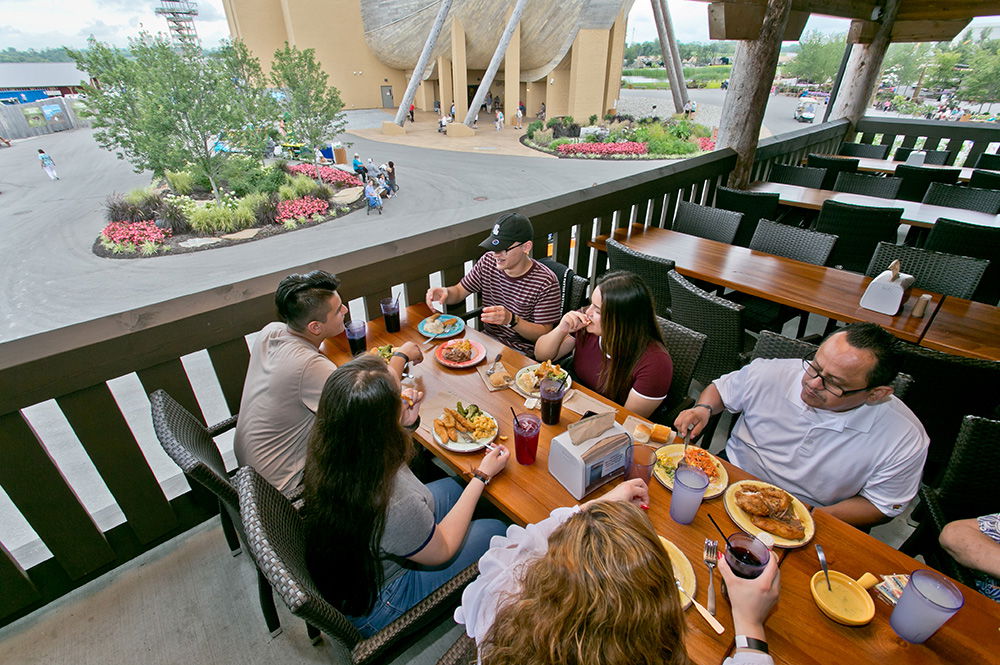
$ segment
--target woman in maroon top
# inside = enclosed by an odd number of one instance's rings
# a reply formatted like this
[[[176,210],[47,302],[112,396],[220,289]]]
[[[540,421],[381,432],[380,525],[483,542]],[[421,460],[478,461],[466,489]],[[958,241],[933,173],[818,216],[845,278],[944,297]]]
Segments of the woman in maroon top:
[[[666,398],[672,379],[672,363],[657,322],[649,289],[639,276],[624,270],[605,274],[598,282],[591,297],[591,304],[582,311],[568,311],[554,329],[539,338],[535,345],[535,357],[540,361],[553,360],[574,352],[573,371],[580,382],[643,417],[649,417]]]

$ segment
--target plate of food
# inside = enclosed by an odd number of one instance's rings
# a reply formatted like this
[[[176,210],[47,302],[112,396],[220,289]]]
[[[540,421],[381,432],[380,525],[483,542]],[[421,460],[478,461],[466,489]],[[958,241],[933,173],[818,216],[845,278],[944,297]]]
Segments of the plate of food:
[[[436,313],[419,322],[417,326],[418,332],[427,337],[431,337],[446,338],[453,337],[463,332],[466,326],[464,320],[457,316],[449,315],[440,313]]]
[[[809,542],[815,533],[815,524],[806,506],[800,501],[779,487],[765,482],[752,480],[744,480],[732,483],[725,492],[724,505],[728,515],[742,530],[753,536],[766,532],[772,535],[776,546],[784,548],[797,548]]]
[[[710,499],[719,496],[725,491],[728,484],[728,474],[724,466],[719,459],[704,449],[691,445],[687,451],[687,463],[706,473],[710,482],[703,498]],[[659,482],[672,492],[674,481],[674,474],[684,452],[684,444],[669,444],[659,448],[656,454],[657,460],[654,466],[654,475]]]
[[[660,541],[669,556],[675,577],[680,582],[682,587],[689,597],[680,594],[680,598],[683,609],[687,609],[691,604],[691,599],[694,595],[696,590],[696,576],[691,562],[677,546],[663,536],[659,536]]]
[[[567,388],[572,385],[572,381],[567,372],[558,365],[547,360],[542,363],[527,366],[521,369],[516,373],[513,386],[517,392],[528,398],[540,398],[539,385],[543,379],[548,378],[559,380],[564,380]]]
[[[486,349],[482,344],[468,339],[460,339],[443,343],[436,348],[434,355],[437,361],[446,367],[455,368],[464,368],[473,367],[486,357]]]
[[[461,402],[457,402],[454,408],[444,408],[440,416],[433,421],[432,428],[435,442],[452,452],[467,453],[479,451],[496,438],[498,433],[498,425],[496,419],[490,414],[482,410],[478,405],[472,404],[465,406]]]

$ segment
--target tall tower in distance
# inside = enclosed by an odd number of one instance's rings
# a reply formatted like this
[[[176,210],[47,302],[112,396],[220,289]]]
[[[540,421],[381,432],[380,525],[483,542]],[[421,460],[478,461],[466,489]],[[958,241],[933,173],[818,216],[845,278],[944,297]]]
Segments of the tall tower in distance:
[[[155,14],[164,15],[168,23],[172,38],[178,44],[185,43],[196,44],[198,40],[194,19],[198,14],[197,4],[189,0],[161,0],[161,6],[155,9]]]

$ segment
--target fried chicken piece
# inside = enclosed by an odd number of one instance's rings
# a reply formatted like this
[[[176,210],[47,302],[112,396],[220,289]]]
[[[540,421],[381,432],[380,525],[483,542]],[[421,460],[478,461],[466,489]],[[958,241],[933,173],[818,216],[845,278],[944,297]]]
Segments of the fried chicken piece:
[[[448,437],[451,442],[456,442],[458,437],[457,436],[457,432],[456,428],[447,428]]]
[[[735,493],[735,499],[738,506],[748,513],[760,516],[769,516],[787,511],[791,505],[791,498],[788,493],[776,488],[763,486],[745,485]]]
[[[800,520],[794,517],[790,517],[783,519],[778,519],[771,517],[750,514],[750,521],[757,527],[780,537],[792,540],[798,540],[804,538],[805,534],[805,530]]]
[[[441,419],[433,419],[433,428],[435,433],[439,439],[443,442],[449,439],[448,433],[448,429],[445,424]]]
[[[455,428],[455,421],[454,416],[450,413],[448,409],[444,409],[444,414],[442,420],[445,426],[449,428]]]
[[[455,410],[446,407],[444,410],[448,417],[452,418],[455,423],[455,427],[460,431],[466,432],[471,431],[474,427],[471,422]]]

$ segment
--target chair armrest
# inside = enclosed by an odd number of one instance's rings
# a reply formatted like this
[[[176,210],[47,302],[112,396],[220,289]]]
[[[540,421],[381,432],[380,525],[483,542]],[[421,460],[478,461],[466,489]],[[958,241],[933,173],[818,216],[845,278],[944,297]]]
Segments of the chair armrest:
[[[456,641],[442,656],[437,662],[437,665],[465,665],[477,660],[477,648],[474,639],[470,637],[463,632]]]
[[[206,428],[210,436],[214,438],[214,437],[235,427],[237,423],[238,414]]]

